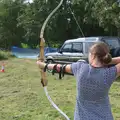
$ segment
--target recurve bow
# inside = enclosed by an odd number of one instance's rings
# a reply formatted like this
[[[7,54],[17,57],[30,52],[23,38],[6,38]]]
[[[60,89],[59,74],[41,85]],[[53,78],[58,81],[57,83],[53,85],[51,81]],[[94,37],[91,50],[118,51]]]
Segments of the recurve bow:
[[[57,7],[51,12],[45,21],[40,32],[40,55],[38,59],[39,60],[42,62],[46,62],[44,60],[45,57],[44,56],[44,49],[45,45],[44,32],[47,24],[50,19],[53,15],[61,6],[63,2],[63,0],[61,0]],[[70,120],[66,114],[60,110],[57,106],[52,100],[50,96],[48,95],[47,86],[48,81],[47,80],[46,75],[46,71],[45,73],[43,69],[40,70],[41,74],[41,82],[44,88],[45,93],[48,99],[55,109],[61,113],[66,119],[66,120]]]

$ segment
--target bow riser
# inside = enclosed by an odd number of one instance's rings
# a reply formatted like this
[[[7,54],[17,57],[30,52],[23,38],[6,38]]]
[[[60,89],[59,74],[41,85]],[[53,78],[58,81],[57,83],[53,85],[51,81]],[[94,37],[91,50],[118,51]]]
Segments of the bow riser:
[[[40,56],[39,60],[42,62],[44,62],[44,50],[45,42],[44,38],[41,38],[40,45]],[[44,88],[44,86],[47,86],[47,83],[46,74],[43,70],[43,69],[40,70],[41,74],[41,82]]]

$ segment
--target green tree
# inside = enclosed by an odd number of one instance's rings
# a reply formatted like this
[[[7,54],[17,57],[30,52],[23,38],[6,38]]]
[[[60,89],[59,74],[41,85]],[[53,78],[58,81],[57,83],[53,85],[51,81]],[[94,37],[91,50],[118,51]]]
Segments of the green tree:
[[[23,7],[24,1],[25,0],[3,0],[5,1],[1,1],[0,4],[0,44],[1,42],[0,46],[5,48],[7,49],[11,49],[9,48],[13,45],[20,45],[21,39],[22,41],[23,30],[22,28],[17,26],[18,23],[17,18],[22,11],[21,10],[22,5]]]
[[[45,37],[46,41],[49,41],[50,45],[53,44],[58,43],[62,43],[67,39],[79,37],[83,36],[82,32],[80,31],[79,27],[76,23],[75,19],[74,18],[75,15],[76,19],[81,28],[85,31],[86,31],[86,29],[84,30],[85,26],[89,23],[89,25],[91,20],[92,22],[92,19],[90,15],[91,13],[90,10],[91,9],[89,6],[89,11],[86,7],[85,8],[86,4],[85,2],[81,0],[79,3],[79,4],[68,4],[67,0],[66,2],[65,0],[62,6],[52,17],[49,22],[46,28],[45,33]],[[34,0],[34,2],[30,4],[28,4],[23,14],[18,18],[19,22],[19,26],[22,26],[26,32],[27,33],[23,36],[26,38],[28,44],[31,44],[32,46],[36,46],[37,43],[38,45],[38,39],[39,33],[43,23],[52,10],[57,6],[60,1],[61,0],[55,0],[57,1],[52,0],[47,2],[47,5],[46,2],[43,0]],[[72,9],[73,13],[74,11],[74,17],[73,15],[71,12]],[[86,16],[88,16],[89,14],[89,17]],[[89,19],[89,22],[87,22],[88,21]],[[71,1],[69,2],[71,3]],[[69,9],[71,8],[71,10]],[[86,1],[87,3],[87,0]]]
[[[105,30],[110,32],[112,34],[110,35],[115,35],[116,31],[118,32],[118,36],[120,36],[120,7],[118,2],[114,0],[97,0],[94,5],[93,11],[93,15],[95,16],[98,21],[100,26],[104,28]]]

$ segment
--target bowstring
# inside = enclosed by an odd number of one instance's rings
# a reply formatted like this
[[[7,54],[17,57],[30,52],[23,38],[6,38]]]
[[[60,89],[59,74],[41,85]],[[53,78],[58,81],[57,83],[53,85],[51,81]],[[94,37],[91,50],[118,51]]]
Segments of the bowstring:
[[[83,37],[85,37],[85,36],[81,27],[80,26],[76,17],[70,6],[69,5],[69,9],[77,25]]]

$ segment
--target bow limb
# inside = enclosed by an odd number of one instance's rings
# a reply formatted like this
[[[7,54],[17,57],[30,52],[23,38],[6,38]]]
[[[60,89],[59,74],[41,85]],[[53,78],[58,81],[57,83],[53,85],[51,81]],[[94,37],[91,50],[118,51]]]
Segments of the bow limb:
[[[45,21],[43,25],[41,30],[40,37],[42,39],[44,35],[44,31],[47,24],[50,19],[53,15],[61,6],[63,2],[63,0],[61,0],[59,4],[49,15]]]
[[[44,62],[44,45],[45,47],[44,33],[45,29],[48,22],[53,15],[61,6],[63,2],[63,0],[61,0],[57,7],[51,12],[45,21],[42,27],[40,34],[40,55],[39,60],[42,62]],[[47,86],[47,83],[46,74],[43,70],[42,68],[41,70],[41,82],[43,86]]]

